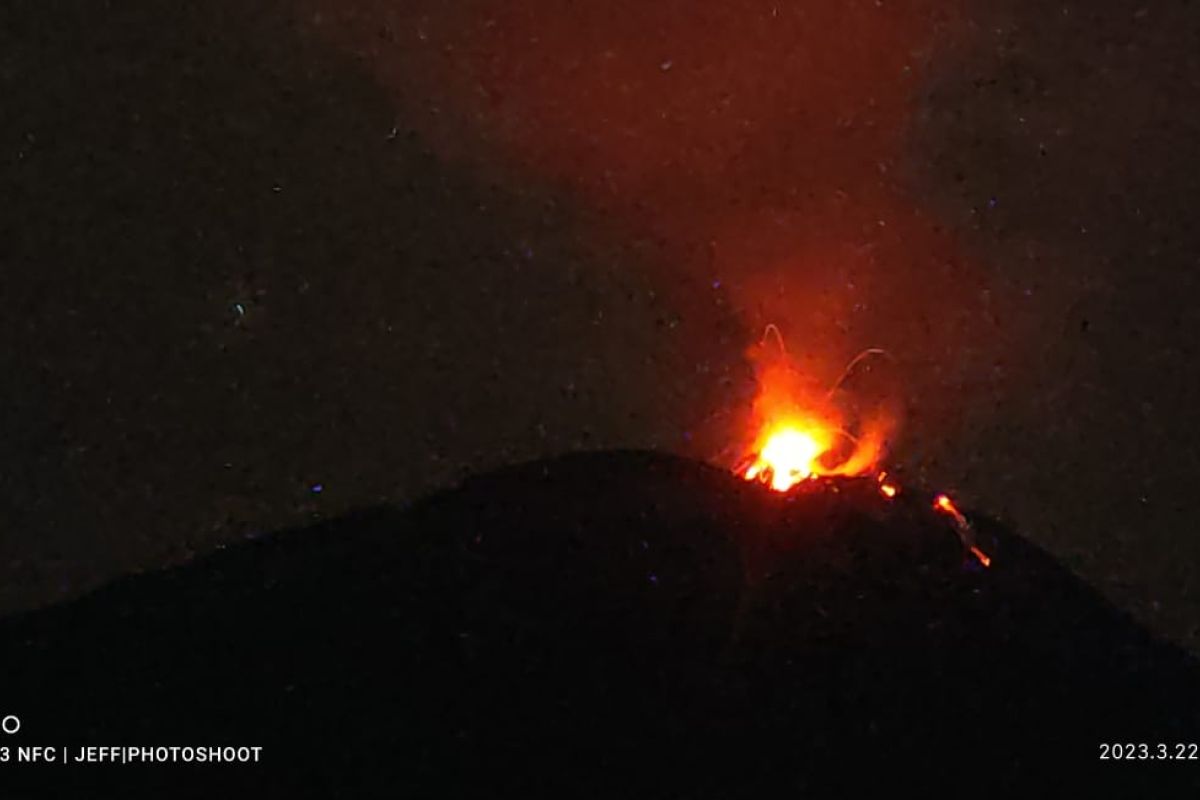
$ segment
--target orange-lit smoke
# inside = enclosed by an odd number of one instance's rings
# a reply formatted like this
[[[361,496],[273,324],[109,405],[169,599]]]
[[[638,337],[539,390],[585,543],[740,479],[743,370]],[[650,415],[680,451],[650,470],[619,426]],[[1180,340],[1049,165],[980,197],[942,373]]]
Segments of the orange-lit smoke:
[[[449,161],[515,165],[566,193],[632,238],[653,244],[651,256],[623,262],[685,272],[702,286],[719,285],[750,332],[772,321],[786,328],[794,364],[756,365],[761,390],[754,429],[722,433],[726,441],[791,424],[809,431],[822,450],[816,469],[861,474],[877,461],[893,419],[861,419],[820,391],[855,352],[881,344],[916,366],[904,375],[904,387],[928,419],[942,420],[965,401],[944,386],[994,356],[997,337],[986,321],[998,315],[1001,301],[937,222],[921,209],[908,184],[911,123],[936,56],[966,39],[957,0],[809,0],[787,3],[770,0],[578,0],[567,5],[550,0],[410,0],[306,0],[343,24],[323,23],[362,57],[394,95],[406,125]],[[701,330],[672,343],[713,356],[711,342]],[[703,319],[712,305],[681,308],[685,320]],[[819,386],[798,387],[797,371]]]

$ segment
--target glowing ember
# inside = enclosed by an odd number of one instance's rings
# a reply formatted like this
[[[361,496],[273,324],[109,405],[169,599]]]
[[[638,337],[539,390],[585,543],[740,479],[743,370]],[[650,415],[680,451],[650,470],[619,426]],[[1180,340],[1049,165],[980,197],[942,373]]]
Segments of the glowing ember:
[[[948,496],[944,494],[939,494],[935,499],[933,504],[935,509],[954,518],[955,522],[961,526],[967,525],[967,521]]]
[[[949,497],[945,494],[939,494],[934,498],[933,505],[934,509],[949,516],[954,520],[956,528],[965,548],[985,567],[991,567],[991,558],[976,545],[974,532],[969,522]]]

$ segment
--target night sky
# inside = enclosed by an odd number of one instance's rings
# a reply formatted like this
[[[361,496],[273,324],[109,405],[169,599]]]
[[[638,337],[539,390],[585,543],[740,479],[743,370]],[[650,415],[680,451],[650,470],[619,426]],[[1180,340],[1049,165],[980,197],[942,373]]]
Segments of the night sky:
[[[1153,627],[1196,650],[1200,645],[1200,513],[1196,288],[1200,235],[1193,222],[1200,188],[1200,7],[1190,2],[758,1],[332,0],[91,3],[11,0],[0,7],[0,375],[0,610],[25,608],[76,595],[111,577],[189,558],[268,531],[378,503],[403,504],[475,472],[573,450],[649,447],[727,465],[740,454],[757,385],[745,352],[772,322],[815,383],[829,383],[862,348],[885,347],[895,360],[872,368],[860,389],[898,395],[907,412],[891,460],[913,481],[951,490],[964,505],[1003,518]]]

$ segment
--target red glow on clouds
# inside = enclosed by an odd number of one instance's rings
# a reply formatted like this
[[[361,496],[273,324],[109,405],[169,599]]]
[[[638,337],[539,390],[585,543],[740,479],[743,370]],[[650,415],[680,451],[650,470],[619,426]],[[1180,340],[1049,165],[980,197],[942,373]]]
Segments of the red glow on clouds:
[[[700,0],[576,0],[470,0],[466,2],[355,0],[327,10],[340,24],[327,26],[368,62],[404,109],[406,121],[447,160],[504,160],[557,185],[659,247],[657,267],[718,281],[754,334],[770,321],[784,329],[793,359],[777,368],[755,358],[763,391],[756,409],[803,405],[805,413],[843,424],[825,402],[810,404],[811,390],[780,399],[778,386],[796,390],[791,373],[826,387],[857,351],[879,345],[914,365],[903,378],[907,394],[941,399],[945,394],[920,384],[932,365],[953,374],[952,354],[981,348],[975,325],[982,281],[910,193],[905,175],[910,127],[921,89],[939,52],[963,38],[955,0],[811,0],[807,2]],[[895,421],[873,420],[858,433],[879,440]]]

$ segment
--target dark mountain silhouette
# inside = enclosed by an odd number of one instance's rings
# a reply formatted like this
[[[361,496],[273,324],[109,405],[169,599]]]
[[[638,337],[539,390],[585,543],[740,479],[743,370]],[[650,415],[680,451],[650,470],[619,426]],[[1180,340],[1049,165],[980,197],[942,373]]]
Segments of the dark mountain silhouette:
[[[7,697],[19,699],[22,730],[2,745],[256,745],[264,748],[259,766],[4,765],[5,797],[201,796],[223,787],[243,796],[419,796],[506,795],[731,797],[760,791],[885,786],[926,789],[1090,787],[1193,785],[1200,762],[1138,765],[1099,760],[1101,742],[1194,743],[1199,732],[1197,667],[1185,653],[1148,635],[1036,546],[984,518],[973,518],[994,565],[986,570],[966,557],[952,527],[914,490],[888,503],[870,481],[840,480],[786,498],[694,461],[640,452],[607,452],[528,464],[474,479],[406,509],[379,508],[254,540],[179,568],[123,579],[78,601],[7,620],[0,629]]]

